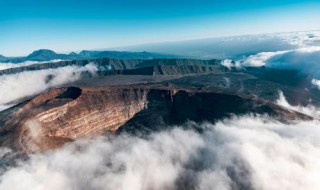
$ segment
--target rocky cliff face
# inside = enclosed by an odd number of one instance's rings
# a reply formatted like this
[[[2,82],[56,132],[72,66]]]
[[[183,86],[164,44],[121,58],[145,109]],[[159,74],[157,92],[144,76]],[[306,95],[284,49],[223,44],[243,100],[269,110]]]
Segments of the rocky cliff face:
[[[125,70],[128,70],[130,73],[130,70],[140,68],[159,68],[167,66],[173,66],[171,67],[178,66],[182,67],[185,66],[191,66],[195,67],[199,66],[201,67],[205,66],[218,67],[220,62],[219,60],[206,60],[184,59],[153,59],[149,60],[141,59],[119,59],[106,58],[102,59],[82,60],[62,61],[53,63],[49,63],[37,64],[23,67],[6,69],[7,70],[0,70],[0,75],[14,74],[26,71],[33,71],[38,70],[53,69],[61,67],[70,66],[82,66],[86,65],[90,63],[94,63],[99,69],[101,74],[115,74]]]
[[[190,120],[198,122],[207,121],[213,121],[235,114],[257,113],[261,115],[265,113],[276,116],[280,119],[312,119],[302,114],[288,110],[263,100],[246,97],[238,95],[226,94],[198,89],[181,89],[168,86],[163,86],[138,85],[134,86],[106,87],[92,87],[82,88],[74,87],[54,89],[42,94],[31,100],[20,104],[10,109],[0,113],[0,145],[27,152],[42,151],[55,148],[62,145],[66,142],[85,137],[91,137],[102,134],[106,132],[132,132],[152,130],[161,130],[161,127],[171,125],[180,124]]]
[[[1,140],[3,145],[7,145],[25,151],[33,151],[44,150],[58,146],[62,143],[68,141],[83,137],[91,137],[102,133],[107,130],[114,131],[120,126],[130,119],[138,112],[145,108],[146,104],[146,91],[138,89],[119,89],[115,88],[109,89],[83,89],[71,87],[67,88],[54,89],[39,96],[32,100],[17,106],[16,107],[1,114],[0,118],[2,126],[1,129]]]
[[[222,72],[223,69],[219,66],[201,65],[159,65],[157,66],[145,67],[127,70],[119,70],[115,72],[116,74],[129,75],[183,75],[191,74],[212,73],[218,73]]]

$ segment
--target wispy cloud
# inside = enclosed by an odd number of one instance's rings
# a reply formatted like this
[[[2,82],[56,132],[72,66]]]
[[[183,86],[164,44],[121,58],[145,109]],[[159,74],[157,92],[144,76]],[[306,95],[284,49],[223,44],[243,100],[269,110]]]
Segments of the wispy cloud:
[[[58,59],[54,59],[56,60],[44,61],[46,62],[32,61],[27,61],[20,63],[10,63],[12,62],[6,63],[1,63],[0,61],[0,70],[6,70],[4,69],[14,68],[27,66],[35,64],[41,64],[51,62],[59,62],[64,60]]]
[[[282,91],[279,91],[279,97],[276,101],[276,105],[277,104],[284,107],[289,109],[292,110],[308,115],[315,118],[320,119],[320,109],[310,104],[311,105],[303,106],[299,105],[295,106],[289,104],[287,100]]]
[[[81,78],[81,73],[86,71],[94,74],[98,70],[96,65],[93,62],[82,67],[78,66],[72,66],[62,67],[55,69],[50,69],[34,71],[28,71],[10,75],[4,75],[0,76],[0,105],[4,106],[18,99],[25,97],[32,96],[44,91],[49,88],[55,87],[63,84],[75,81]]]

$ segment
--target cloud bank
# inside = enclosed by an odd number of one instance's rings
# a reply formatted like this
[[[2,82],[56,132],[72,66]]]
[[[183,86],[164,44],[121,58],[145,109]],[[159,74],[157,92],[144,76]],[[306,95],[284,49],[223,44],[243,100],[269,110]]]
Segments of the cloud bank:
[[[302,74],[310,78],[310,82],[312,85],[320,90],[320,46],[311,46],[309,47],[303,47],[298,49],[281,51],[269,52],[262,52],[243,58],[231,60],[232,59],[226,59],[221,62],[221,65],[229,69],[233,68],[240,69],[244,67],[259,67],[264,66],[269,68],[282,69],[297,70]]]
[[[9,104],[14,101],[21,98],[30,96],[35,95],[48,89],[57,86],[67,83],[75,81],[81,78],[81,73],[85,72],[89,72],[94,75],[98,69],[94,63],[90,63],[82,67],[78,66],[70,66],[53,69],[42,70],[34,71],[28,71],[10,75],[4,75],[0,76],[0,107],[5,108],[7,104]]]
[[[243,189],[276,190],[280,189],[301,190],[312,190],[320,188],[320,165],[318,161],[320,154],[320,134],[319,121],[304,121],[288,124],[284,124],[267,117],[244,116],[222,121],[214,125],[210,124],[203,124],[199,127],[204,129],[203,133],[196,132],[191,129],[185,129],[174,127],[170,130],[154,133],[144,139],[127,135],[100,137],[96,139],[82,140],[69,144],[61,149],[47,153],[31,155],[29,160],[20,162],[17,166],[6,169],[0,177],[0,189],[18,190],[22,189],[73,190],[84,190],[88,189],[97,190],[121,189],[140,190],[152,189],[156,190],[187,189],[215,189],[220,190]],[[8,150],[3,151],[2,155],[8,154]]]
[[[64,61],[60,59],[56,59],[54,60],[46,61],[42,62],[36,61],[27,61],[20,63],[1,63],[0,61],[0,70],[3,70],[12,68],[21,67],[27,66],[35,64],[41,64],[51,62],[51,63],[53,62],[57,62]]]
[[[302,48],[293,50],[286,51],[268,52],[262,52],[255,55],[250,56],[240,61],[241,65],[246,66],[252,66],[257,67],[264,66],[272,68],[285,69],[292,69],[301,71],[304,74],[315,77],[320,77],[320,47],[310,47],[306,48]]]
[[[188,57],[206,59],[231,59],[235,60],[262,52],[272,52],[293,50],[313,46],[320,46],[320,31],[307,31],[303,32],[280,33],[270,34],[248,35],[211,38],[206,39],[172,42],[148,44],[126,47],[121,49],[132,51],[147,51],[165,53],[183,55]]]
[[[230,69],[230,68],[251,67],[258,67],[265,66],[270,68],[285,69],[292,69],[301,71],[301,73],[315,78],[315,80],[320,80],[320,31],[312,31],[308,32],[299,32],[276,34],[254,35],[250,36],[234,37],[224,38],[231,43],[235,41],[235,48],[229,47],[237,52],[238,56],[230,56],[222,61],[222,65]],[[238,40],[247,47],[240,48],[240,51],[234,50],[237,49]],[[318,86],[316,81],[312,81],[312,85]],[[260,44],[258,45],[264,48],[257,48],[255,44]],[[247,39],[254,39],[255,42],[251,42]],[[263,44],[267,41],[269,45]],[[281,45],[281,48],[278,46]],[[253,50],[248,51],[249,49]]]

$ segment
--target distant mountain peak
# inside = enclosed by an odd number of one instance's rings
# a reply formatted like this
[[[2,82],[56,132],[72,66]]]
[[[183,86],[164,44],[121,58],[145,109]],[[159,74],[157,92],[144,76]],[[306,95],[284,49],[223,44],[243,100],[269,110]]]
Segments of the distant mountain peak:
[[[26,57],[27,60],[36,61],[47,61],[55,59],[64,59],[66,55],[61,54],[57,54],[57,53],[51,50],[47,49],[40,49],[33,52]]]
[[[8,59],[6,57],[0,54],[0,62],[6,61]]]
[[[78,54],[81,56],[90,56],[99,52],[100,51],[91,51],[87,50],[83,50]]]
[[[71,56],[77,56],[78,54],[74,52],[72,52],[67,55]]]
[[[31,57],[41,55],[41,54],[44,55],[50,55],[48,54],[52,55],[57,53],[53,51],[48,49],[41,49],[34,51],[26,57]]]

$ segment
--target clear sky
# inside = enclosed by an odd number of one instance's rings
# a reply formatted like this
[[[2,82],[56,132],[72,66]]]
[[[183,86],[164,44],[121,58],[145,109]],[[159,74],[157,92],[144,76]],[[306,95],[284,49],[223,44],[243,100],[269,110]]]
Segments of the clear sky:
[[[84,49],[98,49],[153,42],[173,41],[235,35],[279,32],[313,30],[320,30],[320,0],[309,1],[305,0],[0,0],[0,54],[10,56],[25,55],[36,49],[45,48],[61,52],[77,51]]]

